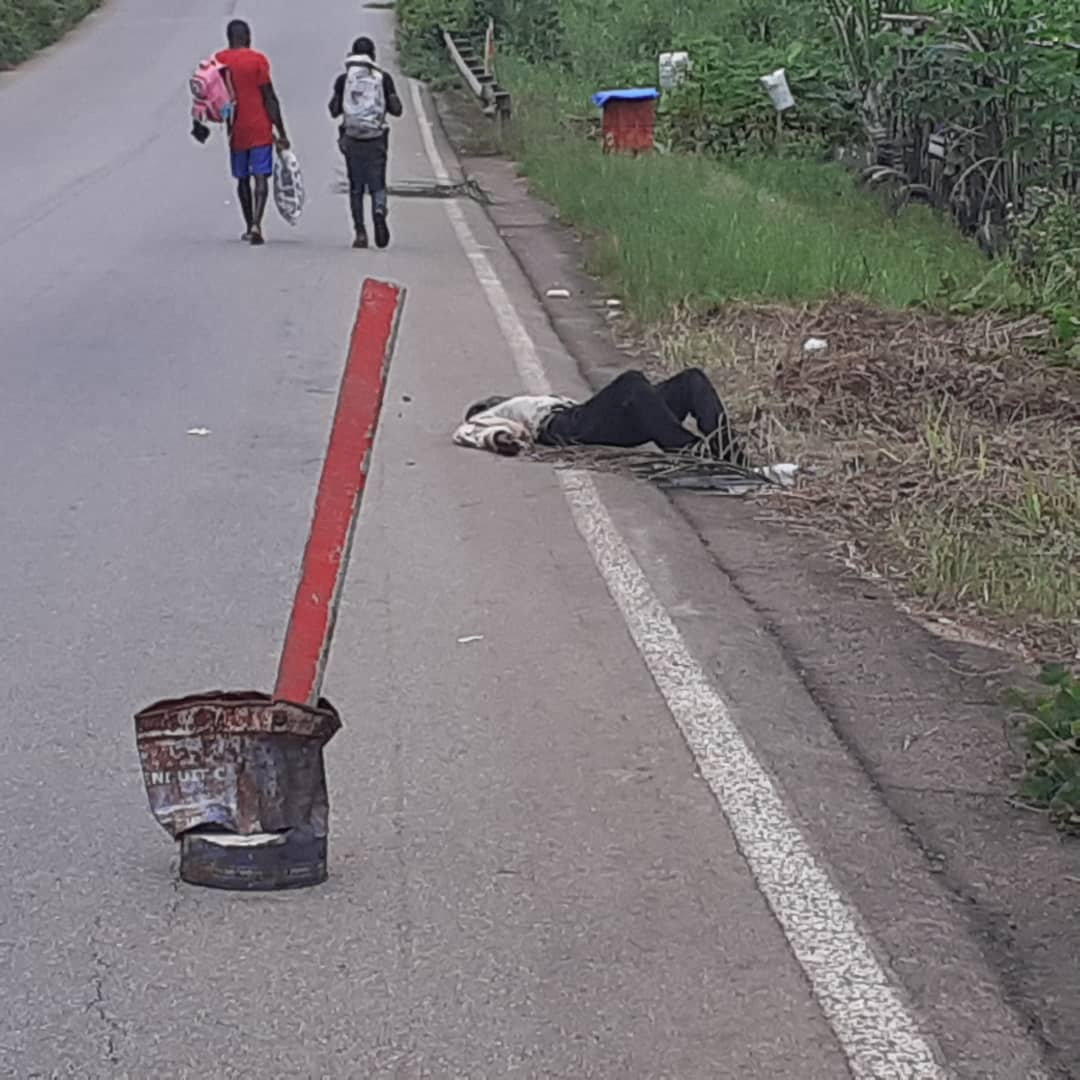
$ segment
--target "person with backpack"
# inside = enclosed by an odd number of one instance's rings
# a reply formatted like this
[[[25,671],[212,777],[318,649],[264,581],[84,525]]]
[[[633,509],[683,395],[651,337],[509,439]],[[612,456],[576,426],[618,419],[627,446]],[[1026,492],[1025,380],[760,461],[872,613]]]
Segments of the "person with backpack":
[[[339,130],[339,146],[346,162],[350,193],[350,205],[354,229],[353,248],[368,248],[364,206],[365,192],[371,195],[374,238],[377,248],[385,248],[390,242],[386,179],[389,127],[386,116],[401,117],[404,111],[392,76],[375,65],[375,45],[369,37],[359,37],[354,41],[346,63],[346,69],[335,81],[329,107],[331,117],[342,120]]]
[[[237,19],[228,24],[226,32],[229,47],[217,53],[213,59],[220,67],[232,94],[232,101],[227,120],[229,126],[232,175],[237,182],[238,195],[246,229],[242,238],[253,245],[263,245],[262,222],[268,200],[270,179],[273,173],[273,150],[275,142],[281,151],[289,148],[281,107],[271,80],[269,61],[264,54],[253,49],[251,28],[247,22]]]

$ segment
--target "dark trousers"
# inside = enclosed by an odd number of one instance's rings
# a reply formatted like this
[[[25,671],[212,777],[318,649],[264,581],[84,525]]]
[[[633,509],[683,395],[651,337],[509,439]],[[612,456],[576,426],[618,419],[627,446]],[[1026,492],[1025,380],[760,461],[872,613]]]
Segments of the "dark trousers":
[[[362,140],[342,135],[339,144],[345,158],[349,183],[351,212],[355,231],[359,233],[364,231],[364,194],[371,194],[373,212],[386,214],[387,210],[386,172],[387,168],[388,148],[385,138]]]
[[[584,403],[556,412],[540,434],[539,442],[549,445],[602,445],[618,447],[635,447],[651,442],[665,450],[679,450],[695,445],[702,438],[691,433],[682,423],[692,416],[702,436],[710,437],[714,457],[743,464],[743,454],[733,438],[726,413],[710,380],[700,369],[688,369],[663,382],[653,385],[641,371],[626,371]]]

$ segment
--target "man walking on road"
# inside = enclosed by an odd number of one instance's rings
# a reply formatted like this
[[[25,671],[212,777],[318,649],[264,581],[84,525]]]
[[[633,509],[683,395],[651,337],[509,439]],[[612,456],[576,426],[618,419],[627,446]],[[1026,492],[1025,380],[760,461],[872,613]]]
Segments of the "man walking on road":
[[[367,191],[371,194],[375,245],[380,249],[386,247],[390,240],[386,184],[389,127],[386,116],[400,117],[404,111],[392,77],[375,65],[375,45],[368,36],[355,39],[346,62],[346,71],[337,77],[329,105],[330,116],[342,119],[339,131],[339,146],[346,160],[354,234],[353,248],[366,248],[368,244],[364,212],[364,196]]]
[[[262,222],[269,196],[269,179],[273,172],[273,149],[275,138],[279,148],[288,149],[288,143],[279,102],[271,80],[269,62],[266,56],[251,47],[252,37],[250,26],[244,20],[233,20],[227,27],[228,48],[218,53],[215,58],[228,69],[235,98],[235,107],[230,129],[231,171],[238,184],[238,195],[246,227],[243,239],[254,245],[263,245]]]

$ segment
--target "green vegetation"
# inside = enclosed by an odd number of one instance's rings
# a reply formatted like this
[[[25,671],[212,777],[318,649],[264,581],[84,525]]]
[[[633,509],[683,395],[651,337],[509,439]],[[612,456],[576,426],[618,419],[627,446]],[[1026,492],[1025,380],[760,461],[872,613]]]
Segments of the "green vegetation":
[[[1026,741],[1026,771],[1020,794],[1033,805],[1048,810],[1053,820],[1063,830],[1080,834],[1080,681],[1059,664],[1044,668],[1042,681],[1049,691],[1041,694],[1014,692],[1008,696],[1011,702],[1024,716],[1024,734]]]
[[[0,0],[0,69],[11,67],[29,57],[36,51],[57,40],[100,4],[100,0]]]
[[[643,160],[603,154],[585,139],[568,134],[559,116],[574,115],[566,83],[557,84],[560,108],[552,109],[550,76],[519,62],[507,62],[499,71],[516,92],[515,152],[538,192],[551,201],[566,221],[594,234],[593,267],[618,283],[641,317],[655,318],[686,302],[703,309],[732,299],[810,300],[838,293],[859,293],[885,305],[901,306],[930,301],[948,287],[953,293],[1000,295],[1009,273],[1003,264],[992,265],[975,246],[925,206],[910,206],[889,215],[878,200],[858,191],[840,165],[796,159],[745,157],[726,162],[723,168],[703,156],[657,155]]]
[[[1035,288],[1020,294],[1001,269],[971,300],[980,305],[1025,302],[1048,311],[1068,335],[1080,317],[1076,243],[1044,234],[1037,271],[1030,272],[1033,247],[1021,237],[1046,201],[1060,205],[1059,218],[1077,220],[1080,202],[1074,194],[1080,162],[1080,93],[1070,41],[1080,40],[1080,18],[1073,0],[929,0],[918,9],[933,18],[910,24],[906,35],[892,14],[910,12],[908,0],[680,0],[399,0],[401,38],[406,61],[422,76],[436,71],[441,51],[434,27],[479,28],[490,15],[499,29],[499,78],[516,95],[518,151],[541,189],[569,217],[585,226],[582,189],[597,182],[639,183],[648,195],[666,184],[668,200],[712,209],[699,187],[709,168],[682,156],[678,165],[596,163],[597,152],[583,152],[583,125],[567,126],[566,119],[591,113],[590,92],[615,85],[655,85],[657,54],[664,49],[687,48],[694,66],[686,87],[665,95],[659,118],[659,148],[711,159],[715,172],[739,175],[738,159],[772,154],[807,159],[799,169],[759,162],[756,172],[767,174],[766,193],[787,187],[791,228],[802,228],[806,248],[817,245],[810,220],[824,213],[829,241],[813,266],[777,278],[777,298],[855,290],[883,302],[908,304],[938,294],[937,277],[965,292],[982,283],[971,246],[927,225],[928,215],[907,212],[911,200],[931,204],[989,250],[1024,268],[1026,286],[1055,281],[1051,303]],[[782,144],[778,145],[775,115],[757,79],[777,67],[785,67],[798,106],[784,116]],[[760,213],[727,214],[720,205],[721,238],[753,244],[770,232]],[[909,241],[928,256],[924,273],[897,268],[898,286],[882,281],[884,267],[862,261],[869,248],[883,264],[885,242],[896,262],[913,262],[903,250]],[[838,201],[840,172],[823,161],[835,154],[861,164],[860,181],[885,196],[872,201],[848,189]],[[619,244],[640,225],[656,236],[654,201],[631,223],[623,217]],[[762,295],[757,274],[744,286],[723,295]],[[722,176],[708,184],[712,197],[725,186]],[[717,289],[681,299],[717,299]]]
[[[1043,441],[1033,439],[1032,455],[1010,463],[994,444],[999,431],[954,407],[944,415],[937,410],[920,430],[919,462],[939,484],[928,506],[910,506],[893,517],[892,532],[911,567],[913,590],[937,607],[952,610],[974,609],[1014,621],[1038,618],[1066,626],[1080,615],[1080,579],[1074,569],[1080,564],[1080,486],[1066,451],[1045,460]],[[1055,432],[1052,423],[1038,433],[1047,444]]]
[[[397,0],[396,6],[399,58],[404,70],[415,77],[435,83],[449,74],[444,48],[439,31],[442,27],[453,29],[478,25],[479,14],[475,9],[473,0]]]

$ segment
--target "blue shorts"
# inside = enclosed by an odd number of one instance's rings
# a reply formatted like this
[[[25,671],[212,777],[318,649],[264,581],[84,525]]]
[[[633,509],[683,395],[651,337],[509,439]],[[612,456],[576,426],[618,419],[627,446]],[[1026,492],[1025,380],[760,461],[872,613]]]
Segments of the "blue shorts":
[[[273,173],[273,148],[271,144],[246,150],[231,152],[231,168],[233,177],[238,180],[254,176],[263,176],[270,177]]]

